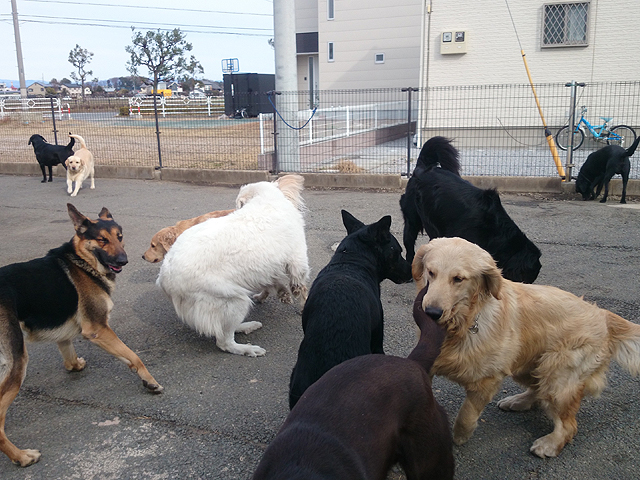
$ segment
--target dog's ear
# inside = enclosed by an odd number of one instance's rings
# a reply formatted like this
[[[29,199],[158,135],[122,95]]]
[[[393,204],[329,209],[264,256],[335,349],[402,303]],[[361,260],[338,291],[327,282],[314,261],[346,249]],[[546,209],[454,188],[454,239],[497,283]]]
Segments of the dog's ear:
[[[109,211],[106,207],[103,207],[98,215],[100,219],[107,220],[113,220],[113,218]]]
[[[487,267],[483,272],[483,278],[484,284],[488,293],[498,300],[502,299],[501,292],[503,282],[503,278],[500,269],[493,264]]]
[[[64,162],[67,167],[69,166],[69,157],[64,161],[66,162]]]
[[[424,277],[424,258],[428,250],[428,244],[420,246],[415,255],[412,264],[412,275],[415,282],[418,290],[421,290],[426,284]]]
[[[79,212],[74,205],[68,203],[67,206],[69,215],[73,223],[75,229],[77,233],[82,234],[86,232],[91,222],[88,218]]]
[[[365,226],[365,224],[360,221],[347,211],[342,209],[341,211],[343,222],[348,234],[350,234],[356,231]]]
[[[168,228],[161,230],[157,235],[157,240],[160,245],[164,248],[165,252],[168,252],[171,247],[175,242],[178,236],[178,234],[175,228],[168,227]]]

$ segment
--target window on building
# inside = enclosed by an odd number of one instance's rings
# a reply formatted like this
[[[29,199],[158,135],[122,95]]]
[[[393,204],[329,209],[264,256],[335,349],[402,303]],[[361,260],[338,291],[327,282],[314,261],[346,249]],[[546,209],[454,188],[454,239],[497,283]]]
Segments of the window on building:
[[[588,2],[581,2],[579,3],[565,3],[545,4],[543,7],[543,28],[542,47],[567,46],[584,46],[588,44]]]
[[[384,53],[376,53],[375,56],[375,63],[379,64],[384,63]]]
[[[328,42],[328,60],[329,62],[333,62],[334,60],[334,42]]]
[[[333,20],[334,18],[334,0],[327,0],[327,19],[329,20]]]

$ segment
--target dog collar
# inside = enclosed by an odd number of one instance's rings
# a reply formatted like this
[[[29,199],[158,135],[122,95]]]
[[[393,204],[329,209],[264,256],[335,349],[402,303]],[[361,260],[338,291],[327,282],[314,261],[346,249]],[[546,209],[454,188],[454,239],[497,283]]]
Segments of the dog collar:
[[[477,334],[479,330],[478,322],[479,316],[480,314],[478,313],[475,318],[474,323],[469,329],[469,332],[472,334]]]

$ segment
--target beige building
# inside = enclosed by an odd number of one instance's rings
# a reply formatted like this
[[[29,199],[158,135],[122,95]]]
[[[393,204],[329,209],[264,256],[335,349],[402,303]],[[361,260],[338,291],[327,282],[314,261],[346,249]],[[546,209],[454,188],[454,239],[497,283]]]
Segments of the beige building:
[[[506,2],[478,2],[474,0],[400,0],[392,2],[377,0],[296,0],[296,18],[298,81],[300,90],[315,90],[385,88],[528,83],[521,54],[523,48],[534,83],[575,81],[586,82],[636,80],[640,77],[637,54],[640,43],[640,5],[637,0],[594,0],[565,2],[536,0],[510,0]]]
[[[422,14],[423,6],[421,0],[399,0],[392,2],[377,0],[296,0],[296,18],[298,73],[299,90],[318,90],[418,87],[420,65]]]
[[[640,3],[636,0],[597,0],[574,2],[566,2],[534,0],[509,0],[508,5],[504,2],[494,2],[426,0],[430,4],[425,13],[425,40],[421,76],[421,87],[435,86],[529,83],[521,53],[523,49],[534,83],[568,82],[572,80],[580,82],[625,81],[640,79],[640,68],[636,59],[640,42]],[[456,43],[456,34],[463,36],[464,42]]]

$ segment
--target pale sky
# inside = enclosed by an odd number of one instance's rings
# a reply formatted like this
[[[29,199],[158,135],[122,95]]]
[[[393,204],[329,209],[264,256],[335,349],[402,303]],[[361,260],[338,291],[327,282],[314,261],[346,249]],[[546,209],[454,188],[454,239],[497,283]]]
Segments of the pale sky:
[[[141,31],[179,28],[186,33],[186,40],[194,46],[191,52],[204,68],[204,79],[222,80],[221,60],[238,57],[240,72],[274,73],[274,53],[268,41],[273,35],[273,0],[86,0],[16,0],[18,13],[25,74],[27,80],[49,81],[54,77],[59,80],[70,75],[74,68],[68,61],[69,53],[77,44],[95,54],[87,69],[94,70],[90,80],[96,77],[100,80],[129,75],[125,65],[129,58],[124,47],[131,44],[132,26]],[[12,15],[11,0],[0,0],[0,79],[18,80],[17,58]],[[149,75],[145,68],[140,68],[139,75]]]

